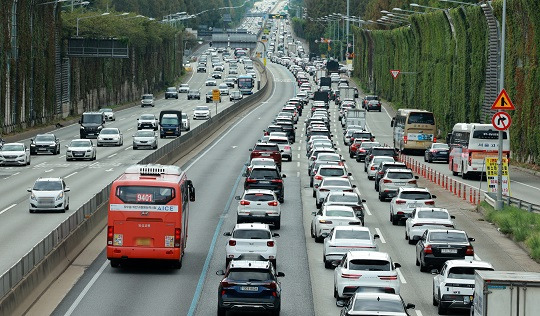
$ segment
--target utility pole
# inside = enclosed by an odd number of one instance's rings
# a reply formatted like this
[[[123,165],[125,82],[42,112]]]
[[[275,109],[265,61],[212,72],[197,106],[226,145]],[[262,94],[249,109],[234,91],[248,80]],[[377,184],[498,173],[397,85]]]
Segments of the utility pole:
[[[502,210],[504,205],[502,198],[502,178],[503,156],[503,131],[499,131],[498,134],[499,139],[498,146],[498,163],[497,186],[497,198],[495,208],[497,210]],[[506,21],[506,0],[503,0],[502,24],[501,41],[500,71],[499,86],[500,92],[504,88],[505,68],[505,43]]]
[[[348,54],[349,37],[349,19],[350,15],[349,10],[350,4],[350,0],[347,0],[347,4],[346,13],[347,17],[346,22],[346,50]],[[345,55],[346,57],[347,55],[347,54]]]

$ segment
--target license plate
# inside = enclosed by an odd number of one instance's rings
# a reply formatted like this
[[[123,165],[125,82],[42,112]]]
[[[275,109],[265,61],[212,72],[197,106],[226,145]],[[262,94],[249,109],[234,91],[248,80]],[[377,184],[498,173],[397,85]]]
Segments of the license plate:
[[[271,182],[269,181],[259,181],[260,184],[268,184]]]
[[[136,241],[136,245],[139,246],[150,246],[151,242],[150,238],[137,238]]]
[[[423,204],[419,203],[412,203],[408,204],[409,209],[410,208],[414,208],[423,206]]]
[[[47,149],[45,148],[40,148],[37,150],[44,151]]]
[[[258,291],[258,287],[254,286],[241,286],[241,290],[244,291]]]
[[[441,151],[440,154],[447,155],[448,153],[448,151]]]
[[[441,249],[441,253],[454,254],[456,254],[457,253],[457,249]]]
[[[80,157],[84,155],[85,154],[80,154],[76,153],[78,154],[74,154],[74,156]]]
[[[269,157],[271,155],[268,153],[262,153],[261,156],[265,157]]]

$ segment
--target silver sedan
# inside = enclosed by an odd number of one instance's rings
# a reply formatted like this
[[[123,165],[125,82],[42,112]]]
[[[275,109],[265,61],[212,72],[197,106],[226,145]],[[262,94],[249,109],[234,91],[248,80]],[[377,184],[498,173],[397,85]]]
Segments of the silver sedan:
[[[158,147],[158,139],[157,135],[155,131],[150,129],[144,129],[142,130],[138,130],[133,136],[133,142],[132,146],[134,150],[141,148],[157,149]]]

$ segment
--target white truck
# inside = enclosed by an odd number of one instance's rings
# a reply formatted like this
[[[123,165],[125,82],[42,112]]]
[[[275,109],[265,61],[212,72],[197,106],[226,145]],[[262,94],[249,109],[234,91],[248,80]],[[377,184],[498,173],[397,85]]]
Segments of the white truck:
[[[359,126],[361,126],[365,131],[366,127],[366,111],[363,109],[356,109],[350,108],[352,109],[348,109],[345,115],[345,122],[344,126],[346,130],[348,126],[354,125]]]
[[[475,286],[473,304],[470,316],[528,316],[539,315],[540,311],[540,273],[530,272],[504,271],[487,271],[475,270]]]
[[[296,55],[296,44],[292,43],[288,43],[288,50],[289,56],[294,55]]]

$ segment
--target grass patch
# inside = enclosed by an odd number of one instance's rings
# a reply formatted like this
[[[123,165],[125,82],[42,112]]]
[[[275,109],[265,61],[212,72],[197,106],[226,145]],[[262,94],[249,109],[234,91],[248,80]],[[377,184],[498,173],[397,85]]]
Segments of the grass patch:
[[[524,242],[527,247],[528,247],[531,257],[536,260],[540,260],[540,214],[530,212],[511,206],[505,206],[502,211],[495,211],[495,209],[486,202],[482,202],[481,206],[487,211],[486,218],[488,221],[493,223],[505,234],[511,235],[514,240],[518,242]]]

